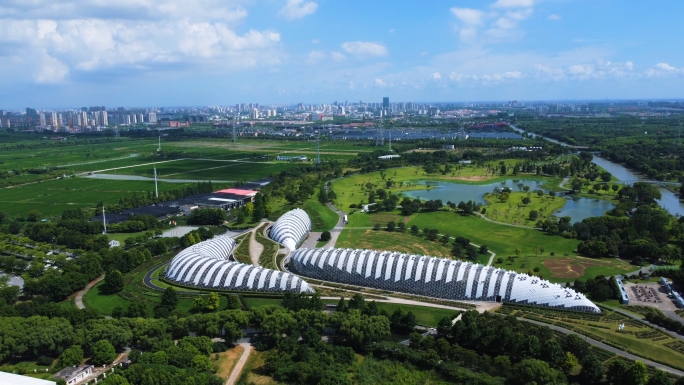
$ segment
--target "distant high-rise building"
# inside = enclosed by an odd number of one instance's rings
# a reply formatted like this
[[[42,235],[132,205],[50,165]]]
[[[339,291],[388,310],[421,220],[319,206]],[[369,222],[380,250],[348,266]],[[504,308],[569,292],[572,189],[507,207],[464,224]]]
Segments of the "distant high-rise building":
[[[383,97],[383,103],[382,105],[383,109],[389,111],[390,106],[389,97]]]
[[[250,119],[255,120],[259,118],[259,113],[258,109],[254,108],[253,107],[250,111]]]
[[[152,112],[148,113],[148,121],[149,123],[156,124],[157,122],[157,116],[155,112]]]

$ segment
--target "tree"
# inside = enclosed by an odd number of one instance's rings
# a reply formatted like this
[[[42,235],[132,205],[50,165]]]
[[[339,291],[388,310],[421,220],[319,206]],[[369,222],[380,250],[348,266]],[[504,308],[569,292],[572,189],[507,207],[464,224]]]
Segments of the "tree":
[[[451,332],[452,325],[452,321],[448,316],[444,316],[439,322],[438,324],[437,331],[439,336],[442,337],[447,337]]]
[[[666,373],[660,370],[656,370],[654,374],[650,377],[647,383],[647,385],[671,385],[672,383],[668,377]]]
[[[630,365],[625,374],[624,381],[624,385],[645,385],[648,379],[648,371],[645,364],[640,361],[636,361],[631,365]]]
[[[549,367],[547,362],[535,359],[527,359],[520,362],[513,367],[513,381],[517,384],[528,384],[532,383],[543,384],[557,384],[564,383],[565,379],[562,373]]]
[[[484,244],[479,247],[479,253],[482,254],[486,254],[488,251],[488,246]]]
[[[411,234],[414,235],[418,235],[420,231],[418,226],[414,225],[412,225],[411,228]]]
[[[533,221],[537,220],[539,214],[537,210],[531,210],[529,213],[529,220]]]
[[[108,374],[106,378],[98,382],[98,385],[130,385],[130,384],[126,378],[116,373],[112,373],[114,374]]]
[[[205,308],[210,311],[215,311],[219,309],[220,305],[220,298],[217,292],[211,292],[206,302]]]
[[[501,175],[505,175],[507,171],[507,169],[505,164],[502,160],[500,163],[500,173]]]
[[[93,364],[97,366],[110,364],[116,359],[117,355],[114,347],[109,341],[105,340],[101,340],[96,342],[92,349],[93,354],[92,359]]]
[[[212,366],[211,362],[207,356],[201,355],[197,355],[193,357],[191,365],[192,368],[199,372],[205,372],[211,371],[213,367]]]
[[[526,197],[525,196],[522,200],[522,203],[525,205],[530,204],[528,203],[532,203],[531,202],[530,198]]]
[[[146,305],[142,302],[135,302],[130,305],[129,306],[126,312],[126,317],[131,318],[146,318],[148,317],[148,313]]]
[[[66,349],[59,357],[57,362],[57,366],[61,368],[69,366],[73,366],[78,365],[83,361],[84,355],[83,349],[79,345],[75,345]]]
[[[620,189],[619,185],[615,184],[612,184],[611,187],[612,190],[615,194]]]
[[[325,231],[321,233],[320,240],[323,241],[329,241],[331,238],[331,233],[329,231]]]
[[[389,221],[387,225],[387,231],[393,232],[395,229],[396,225],[394,221]]]
[[[604,372],[603,366],[601,363],[594,355],[590,354],[583,360],[582,365],[582,370],[579,376],[580,383],[588,385],[592,385],[599,384],[603,378]]]
[[[27,221],[32,222],[36,222],[40,221],[40,219],[41,213],[36,210],[30,210],[27,214]]]
[[[609,365],[606,374],[606,378],[609,384],[614,385],[620,385],[625,383],[627,368],[628,370],[627,364],[622,360],[617,359],[612,361]]]
[[[117,270],[112,270],[106,274],[104,280],[105,281],[103,286],[105,290],[105,292],[109,294],[113,294],[123,290],[124,286],[124,282],[122,273]]]
[[[160,305],[165,308],[171,311],[175,309],[179,301],[179,299],[176,291],[173,287],[169,286],[165,290],[162,296]]]
[[[570,373],[572,370],[574,368],[579,364],[578,359],[570,352],[566,352],[566,356],[563,362],[563,371],[566,373]]]

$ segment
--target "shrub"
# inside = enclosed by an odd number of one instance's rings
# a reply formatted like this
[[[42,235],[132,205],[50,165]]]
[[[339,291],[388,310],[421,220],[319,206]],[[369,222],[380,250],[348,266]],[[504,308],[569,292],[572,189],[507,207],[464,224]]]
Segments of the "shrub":
[[[329,241],[331,238],[331,233],[328,231],[323,231],[320,237],[321,242],[322,241]]]

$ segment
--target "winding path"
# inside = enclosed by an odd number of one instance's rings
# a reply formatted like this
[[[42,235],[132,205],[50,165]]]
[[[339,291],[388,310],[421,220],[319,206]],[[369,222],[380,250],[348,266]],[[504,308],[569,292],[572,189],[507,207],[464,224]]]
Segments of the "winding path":
[[[101,276],[92,281],[93,282],[88,283],[84,289],[78,292],[75,299],[75,303],[78,309],[85,309],[85,306],[83,302],[83,298],[86,293],[93,287],[102,280],[104,279],[104,275],[101,275]]]
[[[256,233],[260,227],[260,226],[253,228],[249,237],[249,252],[252,263],[255,266],[259,266],[259,259],[264,250],[264,246],[256,240]]]

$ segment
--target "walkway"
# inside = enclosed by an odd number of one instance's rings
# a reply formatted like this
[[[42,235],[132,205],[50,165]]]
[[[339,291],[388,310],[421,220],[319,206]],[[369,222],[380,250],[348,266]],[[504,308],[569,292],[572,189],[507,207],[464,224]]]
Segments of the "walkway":
[[[316,248],[316,245],[321,236],[322,232],[310,232],[306,240],[301,244],[300,248],[305,248],[309,249]]]
[[[245,342],[239,342],[238,345],[244,348],[244,350],[239,360],[231,372],[231,373],[226,382],[226,385],[232,385],[236,383],[242,371],[244,366],[247,361],[252,350],[252,345],[248,341],[249,340],[244,338],[239,341],[248,340]]]
[[[104,275],[101,275],[101,276],[97,278],[91,282],[87,284],[85,288],[77,293],[75,300],[75,303],[78,309],[85,309],[85,306],[83,302],[83,298],[86,293],[99,282],[104,279]]]
[[[261,226],[258,226],[251,230],[249,238],[249,252],[252,263],[255,266],[259,266],[259,259],[264,250],[264,246],[256,240],[256,233]]]
[[[565,334],[575,334],[583,338],[587,343],[621,356],[631,360],[638,360],[648,365],[672,374],[679,376],[684,376],[684,372],[649,360],[623,351],[575,332],[558,326],[523,318],[518,318],[518,320],[548,327]]]

